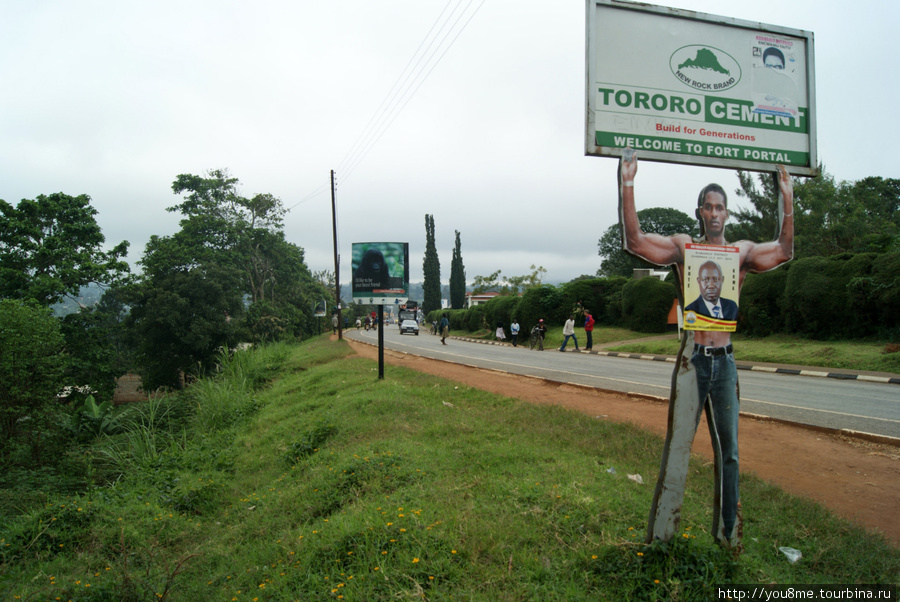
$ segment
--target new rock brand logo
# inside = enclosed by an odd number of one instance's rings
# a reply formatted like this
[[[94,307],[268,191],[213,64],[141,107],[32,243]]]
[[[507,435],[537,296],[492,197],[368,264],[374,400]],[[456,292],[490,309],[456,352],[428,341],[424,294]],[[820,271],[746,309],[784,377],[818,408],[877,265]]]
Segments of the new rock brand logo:
[[[677,50],[670,56],[670,67],[673,74],[681,83],[693,89],[704,92],[712,92],[728,90],[736,85],[740,81],[742,72],[740,66],[735,59],[723,51],[713,47],[704,45],[688,45]]]

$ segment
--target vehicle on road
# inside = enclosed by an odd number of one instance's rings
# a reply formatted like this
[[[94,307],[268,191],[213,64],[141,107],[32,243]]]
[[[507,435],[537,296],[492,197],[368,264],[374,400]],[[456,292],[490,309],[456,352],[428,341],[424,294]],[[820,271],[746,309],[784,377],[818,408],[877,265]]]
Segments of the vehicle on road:
[[[417,335],[419,334],[418,313],[418,304],[414,301],[408,301],[406,305],[400,307],[399,314],[399,322],[400,334],[411,333]]]
[[[408,333],[419,335],[419,326],[417,322],[413,319],[404,319],[400,321],[400,335]]]

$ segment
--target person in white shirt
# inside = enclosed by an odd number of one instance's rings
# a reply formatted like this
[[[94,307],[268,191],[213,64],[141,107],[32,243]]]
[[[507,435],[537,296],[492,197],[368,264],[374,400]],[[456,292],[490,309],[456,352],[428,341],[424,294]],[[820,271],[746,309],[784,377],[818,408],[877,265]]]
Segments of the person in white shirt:
[[[564,352],[568,342],[569,338],[574,340],[576,351],[579,351],[578,341],[574,330],[574,315],[570,315],[568,320],[565,323],[563,331],[564,339],[562,345],[559,349],[560,352]]]

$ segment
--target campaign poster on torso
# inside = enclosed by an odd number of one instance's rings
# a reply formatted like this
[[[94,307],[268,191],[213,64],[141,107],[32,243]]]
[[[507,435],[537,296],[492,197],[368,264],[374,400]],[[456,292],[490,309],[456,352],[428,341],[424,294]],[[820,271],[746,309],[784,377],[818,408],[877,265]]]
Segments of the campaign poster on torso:
[[[738,247],[701,244],[694,243],[685,245],[684,280],[683,284],[684,300],[684,329],[689,330],[718,331],[735,332],[738,314],[739,295],[740,256]]]

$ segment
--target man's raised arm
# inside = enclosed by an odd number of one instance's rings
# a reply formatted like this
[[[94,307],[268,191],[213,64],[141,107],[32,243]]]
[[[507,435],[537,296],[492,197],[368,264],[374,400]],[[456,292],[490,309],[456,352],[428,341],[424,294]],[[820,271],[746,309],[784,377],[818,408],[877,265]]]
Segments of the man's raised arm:
[[[783,165],[779,165],[777,174],[779,191],[778,207],[780,227],[778,237],[771,242],[754,245],[749,251],[745,260],[745,268],[751,272],[762,272],[773,269],[793,258],[794,223],[793,218],[793,194],[792,179]]]
[[[620,160],[618,176],[619,192],[619,214],[623,240],[623,249],[651,263],[662,266],[683,261],[683,253],[684,243],[691,241],[687,235],[679,235],[668,237],[652,233],[645,233],[641,230],[635,206],[634,193],[634,180],[637,170],[637,159],[633,149],[627,148]]]

